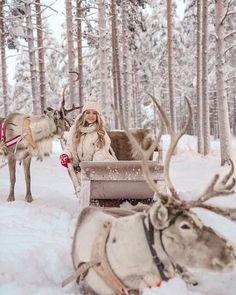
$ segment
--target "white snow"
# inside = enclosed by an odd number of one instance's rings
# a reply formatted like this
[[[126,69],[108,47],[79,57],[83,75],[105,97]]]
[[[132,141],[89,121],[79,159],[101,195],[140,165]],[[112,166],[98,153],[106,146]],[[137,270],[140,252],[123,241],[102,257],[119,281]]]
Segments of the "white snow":
[[[23,168],[17,164],[16,201],[11,203],[6,202],[9,186],[8,167],[0,168],[0,295],[26,295],[30,294],[39,295],[65,294],[69,295],[80,294],[76,284],[72,283],[64,288],[61,288],[61,283],[71,272],[73,268],[70,255],[72,239],[78,212],[78,200],[73,191],[73,186],[65,168],[60,165],[59,158],[61,150],[59,144],[55,141],[53,154],[42,162],[32,160],[32,193],[35,200],[29,204],[24,201],[25,186],[24,181]],[[186,135],[180,143],[177,155],[173,157],[171,168],[171,176],[175,186],[185,199],[194,198],[202,192],[215,173],[224,173],[228,167],[220,167],[219,146],[217,142],[212,143],[212,153],[205,158],[196,153],[196,140]],[[189,287],[179,278],[175,278],[166,283],[162,283],[160,288],[147,289],[143,294],[148,295],[165,295],[169,294],[182,295],[235,295],[236,283],[236,269],[227,273],[210,273],[202,270],[195,273],[200,285],[196,287]],[[236,224],[214,214],[199,209],[195,211],[205,223],[215,228],[236,244]],[[231,207],[236,207],[236,194],[226,197],[219,198],[213,202]],[[236,141],[233,141],[234,156],[236,152]],[[168,137],[164,137],[164,148],[168,142]]]

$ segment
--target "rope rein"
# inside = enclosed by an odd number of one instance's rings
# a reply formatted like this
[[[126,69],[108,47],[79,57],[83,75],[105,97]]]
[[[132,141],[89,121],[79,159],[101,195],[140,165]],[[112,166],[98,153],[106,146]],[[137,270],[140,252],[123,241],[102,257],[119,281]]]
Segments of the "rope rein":
[[[91,268],[105,281],[116,294],[120,295],[139,294],[137,289],[129,289],[117,276],[112,269],[107,258],[106,247],[107,242],[112,225],[113,224],[107,220],[104,224],[102,229],[97,236],[94,241],[91,256],[91,261],[86,262],[82,262],[78,265],[73,273],[61,283],[63,287],[70,283],[77,278],[77,282],[84,279]],[[146,225],[143,217],[142,220],[143,226],[146,239],[153,261],[156,266],[162,281],[168,281],[170,278],[166,276],[165,272],[165,268],[156,251],[154,247],[154,228],[148,215],[148,228]],[[76,226],[74,241],[79,228],[79,221]],[[73,244],[72,256],[76,255],[75,254],[75,240]],[[164,251],[165,251],[162,242],[161,244]],[[72,257],[74,262],[76,260]]]

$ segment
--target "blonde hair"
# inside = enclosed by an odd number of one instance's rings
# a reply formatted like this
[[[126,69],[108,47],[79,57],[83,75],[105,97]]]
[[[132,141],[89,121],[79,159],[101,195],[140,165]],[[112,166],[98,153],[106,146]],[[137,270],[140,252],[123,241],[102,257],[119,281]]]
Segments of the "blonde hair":
[[[95,123],[98,136],[98,139],[96,144],[98,148],[100,148],[104,147],[105,143],[105,131],[104,127],[103,122],[100,115],[97,112],[96,116],[97,118]],[[87,123],[85,119],[85,112],[83,112],[82,116],[77,120],[75,128],[75,144],[77,145],[79,144],[82,133],[81,130],[82,127],[86,127]]]

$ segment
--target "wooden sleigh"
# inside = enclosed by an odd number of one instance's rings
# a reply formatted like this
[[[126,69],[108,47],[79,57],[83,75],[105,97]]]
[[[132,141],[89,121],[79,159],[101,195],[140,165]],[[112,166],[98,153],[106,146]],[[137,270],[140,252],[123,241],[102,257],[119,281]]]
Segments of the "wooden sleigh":
[[[127,201],[134,205],[140,202],[149,204],[152,201],[154,194],[144,179],[141,166],[142,162],[141,160],[133,160],[130,152],[128,149],[124,154],[124,145],[127,149],[129,146],[128,139],[123,131],[111,131],[109,135],[112,141],[112,147],[118,159],[118,162],[99,162],[85,161],[81,162],[81,181],[80,204],[81,208],[91,205],[103,206],[108,207],[115,206],[119,206],[122,202]],[[152,157],[148,162],[151,178],[160,186],[164,188],[164,183],[162,159],[160,148],[158,154],[158,159],[153,159],[156,155],[156,151]],[[118,134],[118,138],[119,144],[122,139],[124,144],[119,145],[115,139],[114,134]],[[118,148],[123,147],[122,151]]]

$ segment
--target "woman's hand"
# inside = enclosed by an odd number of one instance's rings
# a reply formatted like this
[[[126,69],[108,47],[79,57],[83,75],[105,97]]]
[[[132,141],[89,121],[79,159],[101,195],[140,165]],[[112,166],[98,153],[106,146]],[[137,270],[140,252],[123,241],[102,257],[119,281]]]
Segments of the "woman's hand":
[[[68,163],[71,163],[71,160],[67,154],[61,154],[60,157],[61,165],[67,168],[68,168]]]

